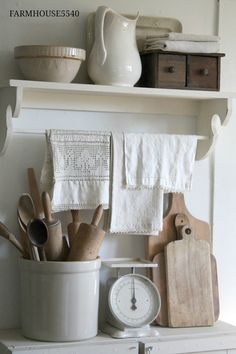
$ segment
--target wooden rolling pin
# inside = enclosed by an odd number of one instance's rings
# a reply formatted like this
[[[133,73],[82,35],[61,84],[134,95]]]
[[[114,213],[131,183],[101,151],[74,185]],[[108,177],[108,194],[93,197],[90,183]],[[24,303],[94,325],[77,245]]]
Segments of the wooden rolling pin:
[[[51,211],[51,202],[49,194],[47,192],[43,192],[42,195],[42,200],[44,211],[45,217],[44,221],[46,224],[48,228],[48,239],[47,243],[45,247],[45,251],[47,260],[52,261],[60,261],[64,260],[65,254],[65,244],[63,240],[63,235],[62,228],[60,220],[56,219],[53,218]]]
[[[73,241],[76,236],[77,235],[80,224],[79,217],[79,210],[71,210],[72,220],[72,222],[68,224],[67,228],[68,234],[69,244],[72,245],[73,243]]]
[[[68,261],[87,261],[96,259],[98,255],[100,247],[105,235],[105,231],[97,227],[103,214],[103,208],[100,204],[96,209],[93,216],[91,224],[81,223],[76,236],[73,240],[68,257]]]

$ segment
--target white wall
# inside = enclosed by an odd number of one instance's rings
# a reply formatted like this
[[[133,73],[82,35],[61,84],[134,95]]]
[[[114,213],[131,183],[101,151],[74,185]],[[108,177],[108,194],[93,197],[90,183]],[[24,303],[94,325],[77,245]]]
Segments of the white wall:
[[[152,0],[146,2],[139,0],[121,1],[109,0],[102,2],[95,0],[68,1],[56,0],[41,0],[40,4],[29,0],[0,0],[0,80],[6,80],[10,78],[20,78],[20,74],[13,60],[13,47],[16,45],[38,43],[58,44],[85,47],[85,20],[88,13],[96,10],[97,6],[105,4],[123,13],[135,13],[139,11],[141,15],[164,16],[177,18],[182,22],[184,32],[215,34],[217,29],[217,0],[211,0],[162,0],[158,1]],[[110,115],[57,111],[49,111],[23,110],[19,118],[13,121],[16,128],[27,129],[30,123],[31,129],[59,128],[88,129],[103,129],[143,131],[171,131],[191,133],[194,127],[194,122],[188,117],[184,118],[181,126],[178,120],[172,117],[162,117],[158,123],[156,117],[152,116],[129,115],[115,114]],[[15,134],[6,155],[0,158],[0,220],[7,224],[13,232],[17,233],[16,206],[19,195],[27,191],[26,168],[33,165],[39,177],[44,154],[44,140],[43,136]],[[18,253],[5,241],[0,239],[0,328],[6,328],[19,326],[19,294]],[[212,182],[211,178],[212,172],[209,159],[196,163],[192,192],[186,195],[186,203],[193,215],[209,222],[212,208],[211,199]],[[125,236],[111,236],[107,235],[100,254],[103,258],[116,256],[123,257],[144,256],[145,237]],[[48,8],[59,9],[78,9],[81,13],[79,19],[15,19],[9,18],[9,9],[29,9],[33,8],[44,9]],[[230,297],[226,295],[230,293],[230,283],[225,281],[229,265],[224,262],[225,254],[220,245],[220,237],[215,237],[216,244],[215,248],[219,262],[220,281],[227,287],[221,294],[221,319],[228,319],[228,307],[235,310],[233,298],[236,294],[235,288]],[[87,79],[85,64],[77,80],[84,83]],[[64,213],[62,216],[65,228],[70,216]],[[227,216],[224,211],[222,218],[222,227],[228,222]],[[219,165],[222,158],[229,162],[230,158],[228,153],[227,157],[217,156]],[[83,212],[82,217],[87,219],[91,215]],[[235,314],[230,320],[236,324]],[[228,203],[224,200],[224,210]],[[231,266],[236,265],[232,258]],[[216,234],[219,229],[215,228]]]
[[[226,54],[225,58],[222,61],[222,71],[223,73],[221,82],[221,86],[222,90],[227,91],[231,91],[236,92],[236,73],[235,66],[236,46],[236,42],[234,38],[236,29],[235,18],[236,4],[234,0],[220,0],[219,5],[219,34],[221,38],[221,51]]]
[[[145,2],[140,0],[118,0],[120,1],[110,0],[103,1],[97,0],[82,0],[78,2],[77,0],[42,0],[39,2],[28,0],[0,0],[0,24],[1,28],[0,35],[0,79],[19,78],[19,72],[14,64],[13,55],[13,49],[15,45],[30,44],[49,44],[75,46],[85,47],[86,18],[89,13],[95,11],[98,5],[105,5],[110,6],[119,12],[126,13],[135,14],[139,11],[141,15],[174,17],[181,21],[185,32],[206,33],[216,33],[216,15],[217,11],[216,0],[178,0],[178,5],[176,6],[173,0],[160,1],[150,0]],[[10,18],[8,12],[12,10],[27,9],[76,9],[80,11],[80,18]],[[85,78],[83,75],[79,80]]]
[[[235,303],[236,287],[236,279],[235,275],[236,263],[235,255],[236,239],[235,210],[235,206],[236,190],[235,186],[236,172],[235,142],[236,122],[235,118],[236,112],[236,100],[233,101],[233,113],[230,121],[220,138],[215,151],[215,192],[214,215],[214,251],[217,259],[221,302],[221,312],[224,319],[231,323],[236,324],[236,307]],[[226,57],[222,61],[222,90],[236,92],[236,72],[235,68],[236,56],[236,47],[234,37],[236,30],[235,16],[236,6],[236,2],[232,0],[220,0],[219,32],[222,44],[222,52],[226,53]]]
[[[216,158],[215,167],[216,171],[215,176],[215,196],[214,225],[214,251],[217,259],[221,301],[221,312],[225,320],[236,325],[236,307],[235,303],[236,287],[236,261],[235,257],[236,241],[235,208],[236,188],[235,189],[236,171],[235,141],[236,123],[235,117],[236,107],[236,101],[234,101],[233,109],[234,113],[228,126],[221,136],[216,149]]]

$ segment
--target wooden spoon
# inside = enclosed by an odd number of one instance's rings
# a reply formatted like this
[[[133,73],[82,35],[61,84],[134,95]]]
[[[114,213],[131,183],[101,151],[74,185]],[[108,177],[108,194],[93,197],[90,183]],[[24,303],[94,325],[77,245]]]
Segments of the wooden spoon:
[[[32,219],[27,225],[27,233],[29,240],[33,246],[37,247],[39,255],[39,260],[47,261],[45,253],[44,248],[48,240],[48,230],[47,226],[43,220],[39,219],[35,218],[37,219]]]
[[[28,242],[27,231],[27,226],[30,221],[31,220],[35,218],[36,212],[34,204],[30,194],[26,193],[25,193],[20,196],[18,204],[17,211],[19,218],[20,227],[24,230],[25,230],[25,236],[23,235],[24,238],[26,235],[27,239],[26,243],[27,241],[30,250],[29,252],[31,256],[31,258],[35,260],[39,260],[39,256],[37,248],[30,243]]]
[[[18,210],[17,211],[17,218],[19,226],[20,234],[20,243],[21,243],[24,250],[24,254],[23,257],[27,259],[33,259],[33,255],[30,243],[29,242],[27,235],[27,231],[25,226],[22,221],[19,215]]]
[[[29,221],[35,218],[36,214],[35,207],[32,199],[30,195],[31,194],[25,193],[20,196],[18,204],[18,213],[21,220],[25,227],[26,228]]]
[[[24,250],[21,244],[17,239],[9,230],[1,221],[0,224],[0,236],[1,236],[6,239],[10,242],[24,255]]]

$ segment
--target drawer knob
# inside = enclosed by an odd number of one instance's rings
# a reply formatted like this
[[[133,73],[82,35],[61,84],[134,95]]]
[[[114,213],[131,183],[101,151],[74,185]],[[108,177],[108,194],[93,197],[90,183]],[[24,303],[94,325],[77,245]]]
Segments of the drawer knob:
[[[170,66],[168,69],[169,73],[175,73],[176,72],[176,68],[174,66]]]
[[[201,70],[201,74],[204,76],[208,76],[209,72],[210,71],[206,68],[205,68]]]

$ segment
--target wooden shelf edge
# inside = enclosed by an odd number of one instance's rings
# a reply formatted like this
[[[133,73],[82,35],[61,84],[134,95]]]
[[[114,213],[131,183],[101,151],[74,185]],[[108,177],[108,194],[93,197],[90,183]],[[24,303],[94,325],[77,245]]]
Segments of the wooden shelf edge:
[[[207,157],[214,148],[222,127],[226,125],[231,114],[233,93],[227,94],[222,92],[204,91],[173,90],[169,89],[153,89],[134,87],[120,87],[85,84],[70,84],[47,82],[40,82],[21,80],[9,80],[9,86],[0,88],[0,155],[4,154],[7,148],[12,132],[12,118],[19,116],[21,108],[56,109],[61,109],[85,111],[154,114],[159,114],[197,117],[197,129],[196,134],[202,136],[207,136],[209,139],[199,140],[196,159],[199,160]]]
[[[223,98],[227,98],[230,96],[235,96],[236,98],[236,93],[229,93],[218,91],[185,90],[177,89],[165,89],[136,87],[99,85],[91,84],[67,83],[47,82],[39,81],[21,80],[17,80],[13,79],[9,81],[9,87],[20,87],[27,90],[31,90],[40,91],[44,90],[46,91],[78,93],[94,94],[117,95],[143,96],[152,97],[177,98],[190,99],[195,100],[202,99],[200,100],[208,99]]]

